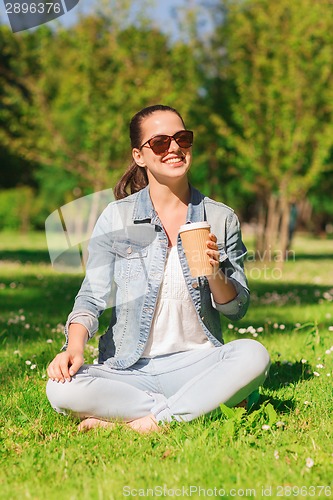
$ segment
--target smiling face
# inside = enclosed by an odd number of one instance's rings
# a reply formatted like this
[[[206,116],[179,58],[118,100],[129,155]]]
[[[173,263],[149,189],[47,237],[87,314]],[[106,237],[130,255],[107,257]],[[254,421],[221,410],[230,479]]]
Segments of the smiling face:
[[[165,184],[172,183],[186,176],[191,164],[192,156],[192,148],[181,148],[173,138],[167,151],[160,155],[156,155],[149,146],[148,144],[141,149],[134,148],[132,152],[135,162],[140,166],[146,168],[149,182],[154,178],[159,182]],[[141,144],[145,143],[154,136],[161,135],[173,136],[178,132],[185,129],[183,122],[177,114],[171,111],[156,111],[144,119],[141,124],[141,135],[142,139]]]

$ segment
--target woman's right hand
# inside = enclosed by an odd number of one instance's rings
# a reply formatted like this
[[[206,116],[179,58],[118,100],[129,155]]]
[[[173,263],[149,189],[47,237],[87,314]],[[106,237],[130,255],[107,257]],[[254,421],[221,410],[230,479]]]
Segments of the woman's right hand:
[[[83,354],[81,350],[76,351],[67,349],[66,351],[58,354],[53,360],[48,367],[47,372],[50,379],[54,381],[63,383],[66,381],[70,381],[72,376],[74,376],[82,365],[84,364],[84,359]]]

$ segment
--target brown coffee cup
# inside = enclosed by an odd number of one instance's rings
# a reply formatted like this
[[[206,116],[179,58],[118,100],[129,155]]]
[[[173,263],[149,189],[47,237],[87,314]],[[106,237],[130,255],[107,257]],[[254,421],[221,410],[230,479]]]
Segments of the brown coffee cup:
[[[204,222],[190,223],[181,226],[179,232],[187,261],[193,278],[201,276],[205,276],[213,274],[213,268],[209,261],[209,257],[206,252],[207,248],[207,244],[206,243],[209,238],[210,226],[208,222],[202,221]]]

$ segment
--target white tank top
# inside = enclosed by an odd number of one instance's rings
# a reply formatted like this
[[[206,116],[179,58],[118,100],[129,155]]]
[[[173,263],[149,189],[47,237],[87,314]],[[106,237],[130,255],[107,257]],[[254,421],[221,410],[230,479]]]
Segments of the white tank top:
[[[197,316],[196,311],[185,282],[178,256],[177,247],[173,246],[168,252],[164,274],[160,289],[149,337],[143,353],[141,357],[152,357],[165,354],[195,349],[210,348],[214,347],[205,334]]]

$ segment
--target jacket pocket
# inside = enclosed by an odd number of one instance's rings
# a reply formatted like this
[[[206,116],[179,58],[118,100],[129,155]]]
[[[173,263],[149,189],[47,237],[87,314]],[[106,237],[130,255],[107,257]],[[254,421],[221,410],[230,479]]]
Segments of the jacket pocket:
[[[147,264],[148,246],[144,246],[131,242],[125,242],[115,241],[112,248],[115,254],[115,276],[116,282],[122,279],[136,279],[141,275],[146,275],[147,271],[146,268]]]

